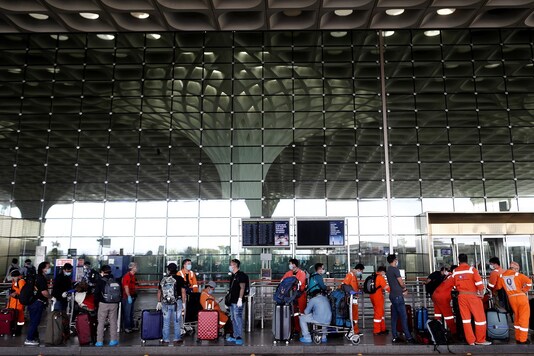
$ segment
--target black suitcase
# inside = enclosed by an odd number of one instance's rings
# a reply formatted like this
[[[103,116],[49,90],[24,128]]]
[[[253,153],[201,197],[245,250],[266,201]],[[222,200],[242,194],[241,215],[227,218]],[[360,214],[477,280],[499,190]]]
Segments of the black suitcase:
[[[187,305],[186,303],[187,308],[184,322],[189,323],[198,321],[198,313],[200,310],[200,293],[195,292],[191,292],[193,293],[187,294]]]

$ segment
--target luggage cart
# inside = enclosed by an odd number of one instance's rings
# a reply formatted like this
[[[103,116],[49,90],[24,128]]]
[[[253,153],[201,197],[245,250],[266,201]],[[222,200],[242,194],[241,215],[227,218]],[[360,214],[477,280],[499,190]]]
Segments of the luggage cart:
[[[360,335],[353,332],[353,321],[352,312],[353,300],[354,296],[350,294],[349,303],[349,313],[350,327],[333,325],[329,324],[324,324],[312,323],[312,329],[310,332],[312,340],[316,344],[320,344],[323,336],[330,334],[345,334],[344,336],[354,345],[360,344]]]
[[[75,315],[77,311],[76,309],[75,292],[71,292],[73,293],[67,293],[67,313],[69,316],[69,327],[70,333],[73,337],[77,335],[76,324],[76,320]]]

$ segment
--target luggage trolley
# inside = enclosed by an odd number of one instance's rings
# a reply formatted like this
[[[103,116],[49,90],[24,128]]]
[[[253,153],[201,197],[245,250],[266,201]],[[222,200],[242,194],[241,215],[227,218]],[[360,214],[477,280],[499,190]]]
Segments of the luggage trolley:
[[[353,324],[352,309],[354,296],[350,294],[349,303],[349,312],[350,327],[333,325],[331,324],[322,324],[314,323],[312,324],[313,328],[310,332],[312,340],[316,344],[320,344],[322,340],[322,337],[328,334],[338,334],[342,333],[354,346],[360,344],[360,335],[353,332]]]

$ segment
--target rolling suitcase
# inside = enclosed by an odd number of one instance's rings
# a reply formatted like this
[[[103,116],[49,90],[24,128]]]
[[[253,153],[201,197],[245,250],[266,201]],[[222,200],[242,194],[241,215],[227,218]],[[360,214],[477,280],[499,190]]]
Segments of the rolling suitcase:
[[[416,319],[415,317],[416,323],[416,327],[417,331],[421,332],[426,330],[426,326],[428,319],[428,309],[424,307],[423,307],[416,309]]]
[[[187,323],[196,322],[198,318],[198,313],[200,309],[200,293],[196,292],[193,292],[187,295],[187,311],[185,315],[185,319],[184,322]]]
[[[87,313],[81,313],[76,318],[75,324],[78,337],[78,341],[80,346],[94,344],[96,339],[96,328],[97,324],[96,317]]]
[[[413,316],[412,309],[410,305],[406,304],[405,306],[406,308],[407,320],[408,326],[410,333],[413,331]],[[402,332],[403,334],[402,322],[400,318],[398,318],[396,327],[398,332]],[[393,311],[392,306],[391,308],[391,314]]]
[[[10,308],[0,310],[0,335],[15,335],[16,333],[18,310]]]
[[[489,309],[486,315],[487,323],[487,338],[495,340],[509,340],[510,336],[509,331],[507,313],[500,312],[493,309]]]
[[[274,309],[272,326],[273,334],[275,341],[286,341],[286,344],[291,339],[292,325],[292,307],[289,305],[275,305]]]
[[[162,311],[154,310],[143,310],[141,318],[141,337],[143,345],[148,340],[162,340],[163,336],[162,334],[163,324],[163,315]]]
[[[70,333],[69,326],[69,319],[63,311],[54,311],[49,313],[47,321],[45,339],[45,345],[61,345],[65,343],[69,337]]]
[[[218,338],[219,322],[219,315],[218,311],[214,310],[203,310],[198,312],[197,336],[197,340],[215,340]]]

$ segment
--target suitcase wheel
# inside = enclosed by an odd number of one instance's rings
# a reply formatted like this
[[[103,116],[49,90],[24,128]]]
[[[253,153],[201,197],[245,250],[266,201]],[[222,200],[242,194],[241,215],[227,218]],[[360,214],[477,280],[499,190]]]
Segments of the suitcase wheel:
[[[355,334],[351,336],[350,340],[353,345],[357,345],[360,344],[360,335],[356,334]]]
[[[314,335],[313,336],[313,340],[315,344],[320,344],[322,339],[322,335],[318,334]]]

